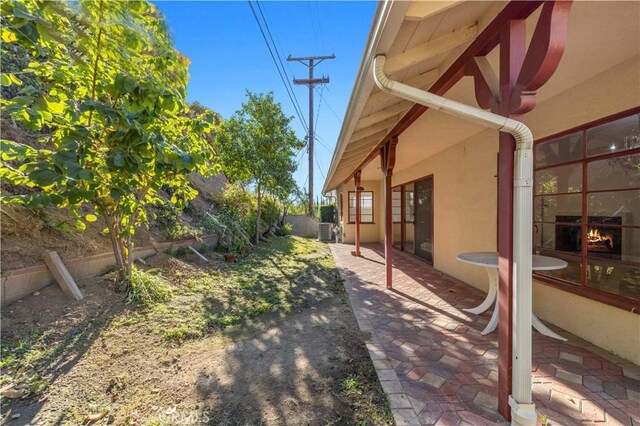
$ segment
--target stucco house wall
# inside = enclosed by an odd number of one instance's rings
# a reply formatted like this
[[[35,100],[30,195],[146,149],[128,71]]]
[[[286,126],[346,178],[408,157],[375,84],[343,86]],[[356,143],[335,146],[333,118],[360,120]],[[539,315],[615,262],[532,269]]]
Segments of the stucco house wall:
[[[481,268],[460,263],[456,259],[457,253],[473,251],[497,251],[497,160],[498,138],[495,131],[486,130],[411,166],[397,162],[392,181],[394,186],[432,175],[434,180],[434,264],[435,268],[485,291],[488,286],[486,272]],[[640,102],[640,56],[636,56],[562,92],[538,105],[525,119],[537,140],[638,106]],[[539,317],[636,364],[640,364],[640,316],[606,304],[554,288],[534,280],[534,308]],[[362,182],[365,189],[374,191],[375,225],[362,225],[362,242],[380,241],[384,237],[382,180]],[[347,224],[347,189],[344,185],[344,243],[354,243],[354,226]],[[407,132],[399,137],[399,146],[405,141]]]

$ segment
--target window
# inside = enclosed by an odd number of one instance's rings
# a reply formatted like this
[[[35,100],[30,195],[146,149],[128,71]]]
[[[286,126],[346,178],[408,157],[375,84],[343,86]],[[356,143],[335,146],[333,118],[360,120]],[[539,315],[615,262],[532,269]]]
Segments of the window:
[[[414,223],[415,214],[414,199],[414,183],[404,186],[405,194],[405,223]]]
[[[640,301],[640,114],[636,113],[595,125],[586,126],[567,135],[539,142],[535,146],[534,252],[565,259],[569,264],[568,268],[556,271],[536,272],[572,287],[572,291],[581,292],[587,295],[614,295],[619,298]]]
[[[401,212],[402,194],[401,187],[397,187],[392,189],[392,219],[394,223],[400,223],[402,214]]]
[[[360,223],[373,223],[373,191],[360,191]],[[355,223],[356,219],[356,194],[354,190],[349,193],[349,223]]]

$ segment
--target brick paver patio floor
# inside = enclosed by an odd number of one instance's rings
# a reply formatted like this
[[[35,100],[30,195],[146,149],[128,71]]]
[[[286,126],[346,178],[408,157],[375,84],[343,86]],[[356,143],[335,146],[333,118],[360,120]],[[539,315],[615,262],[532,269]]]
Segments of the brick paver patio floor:
[[[485,297],[484,293],[403,253],[394,251],[394,289],[386,290],[384,283],[384,255],[382,245],[365,245],[360,258],[351,256],[352,245],[332,244],[331,248],[345,283],[351,304],[361,329],[371,333],[367,346],[393,410],[397,424],[477,425],[506,423],[497,412],[497,332],[484,336],[479,333],[488,322],[491,309],[480,316],[466,313],[460,309],[478,305]],[[640,368],[562,330],[551,327],[570,340],[564,343],[533,332],[533,392],[540,424],[557,425],[574,425],[595,424],[640,426]]]

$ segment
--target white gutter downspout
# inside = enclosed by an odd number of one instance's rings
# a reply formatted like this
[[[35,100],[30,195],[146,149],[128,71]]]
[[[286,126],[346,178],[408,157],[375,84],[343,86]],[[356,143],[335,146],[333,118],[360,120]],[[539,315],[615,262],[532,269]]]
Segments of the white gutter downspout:
[[[477,123],[486,127],[511,134],[515,138],[516,145],[514,171],[513,263],[513,288],[514,292],[513,311],[513,359],[512,394],[509,398],[513,425],[535,425],[537,419],[532,397],[531,355],[532,346],[532,228],[533,136],[529,128],[522,123],[487,111],[442,97],[389,79],[384,73],[385,55],[377,55],[373,62],[374,79],[378,87],[384,91],[419,104]]]

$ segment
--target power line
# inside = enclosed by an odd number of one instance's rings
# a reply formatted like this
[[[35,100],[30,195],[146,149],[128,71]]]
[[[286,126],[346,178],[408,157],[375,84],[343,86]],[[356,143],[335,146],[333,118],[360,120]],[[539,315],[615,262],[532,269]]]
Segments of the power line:
[[[331,155],[332,151],[322,140],[321,140],[317,134],[315,136],[316,141],[320,143],[320,145],[324,147]]]
[[[318,159],[318,157],[316,157],[315,160],[316,160],[316,164],[322,175],[325,180],[326,180],[326,175],[323,170]]]
[[[256,4],[264,23],[269,37],[276,53],[276,56],[280,64],[282,71],[286,78],[287,85],[295,101],[295,107],[300,114],[298,117],[302,119],[305,130],[308,131],[308,125],[307,125],[298,100],[294,90],[293,89],[289,76],[286,70],[280,53],[277,45],[271,32],[267,21],[259,1],[256,0]]]
[[[326,100],[323,96],[322,92],[320,91],[316,88],[316,92],[317,91],[319,95],[321,100],[324,101],[324,102],[339,122],[342,122],[342,120],[339,116]],[[326,86],[323,86],[323,91],[325,87]]]
[[[315,1],[314,3],[316,14],[318,18],[318,24],[319,28],[320,38],[322,45],[322,49],[326,51],[325,44],[325,38],[322,24],[322,20],[318,7],[318,1]]]
[[[251,0],[247,0],[265,43],[266,44],[273,62],[284,85],[290,100],[292,103],[298,117],[304,128],[307,133],[308,131],[308,127],[295,97],[295,93],[293,93],[288,83],[288,75],[286,80],[279,67],[275,57],[272,49],[268,41],[259,19],[251,2]],[[275,49],[275,43],[274,46]]]

